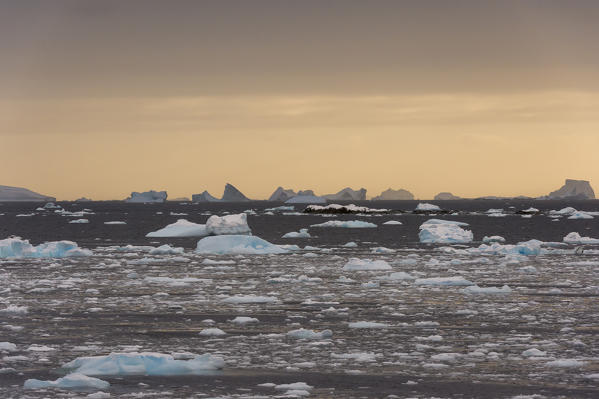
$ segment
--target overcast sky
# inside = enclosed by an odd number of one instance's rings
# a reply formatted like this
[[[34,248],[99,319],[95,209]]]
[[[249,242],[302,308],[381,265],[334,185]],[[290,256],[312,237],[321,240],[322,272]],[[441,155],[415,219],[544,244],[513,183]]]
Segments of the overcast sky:
[[[67,200],[89,195],[95,199],[124,198],[132,190],[167,189],[171,198],[208,190],[219,196],[227,180],[253,198],[265,198],[279,185],[329,194],[347,186],[367,188],[372,196],[387,188],[406,188],[423,199],[445,190],[461,196],[492,195],[542,195],[558,187],[566,177],[589,179],[599,185],[599,2],[595,1],[240,1],[20,1],[0,1],[0,184],[22,186]]]

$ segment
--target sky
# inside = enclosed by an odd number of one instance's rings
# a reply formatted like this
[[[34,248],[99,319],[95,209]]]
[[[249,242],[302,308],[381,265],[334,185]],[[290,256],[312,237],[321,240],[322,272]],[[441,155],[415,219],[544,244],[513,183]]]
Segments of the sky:
[[[219,197],[228,181],[251,198],[265,199],[278,187],[315,190],[318,194],[334,193],[347,186],[367,189],[370,197],[388,188],[405,188],[423,200],[445,190],[463,197],[483,196],[544,195],[560,187],[566,178],[585,179],[599,187],[599,2],[577,0],[423,1],[283,0],[159,1],[154,0],[0,1],[0,185],[20,186],[67,201],[84,196],[98,200],[123,199],[132,191],[167,190],[171,199],[205,191]]]

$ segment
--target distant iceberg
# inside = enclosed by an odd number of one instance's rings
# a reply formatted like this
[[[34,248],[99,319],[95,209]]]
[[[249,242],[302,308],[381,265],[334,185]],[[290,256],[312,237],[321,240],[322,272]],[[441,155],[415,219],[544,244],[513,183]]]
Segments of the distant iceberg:
[[[438,212],[442,211],[440,207],[436,205],[428,203],[419,203],[415,209],[414,213],[419,213],[419,212],[423,213],[434,212]]]
[[[566,179],[564,185],[559,189],[550,193],[545,197],[541,197],[541,199],[595,199],[595,195],[594,191],[591,186],[589,181],[584,180],[580,180]]]
[[[201,202],[217,202],[221,200],[211,195],[208,191],[205,191],[200,194],[193,194],[192,197],[192,202],[196,203]]]
[[[223,235],[221,236],[212,236],[201,239],[197,244],[196,253],[203,254],[207,254],[228,255],[232,254],[251,255],[274,254],[281,254],[289,252],[279,246],[255,236],[239,235]]]
[[[312,195],[298,195],[296,196],[291,198],[285,201],[286,204],[323,204],[327,202],[326,198]]]
[[[354,190],[348,187],[341,190],[335,194],[330,194],[322,196],[328,200],[334,200],[361,201],[366,200],[366,194],[367,190],[363,188],[358,190]]]
[[[0,241],[0,258],[58,258],[73,257],[90,256],[93,254],[90,250],[79,248],[75,242],[69,241],[64,241],[48,242],[34,246],[27,240],[23,240],[18,237],[12,237]]]
[[[0,202],[19,201],[45,202],[50,201],[56,201],[56,198],[43,195],[24,188],[0,185]]]
[[[441,192],[436,195],[435,194],[434,200],[457,200],[461,199],[461,197],[453,195],[452,193],[448,192]]]
[[[206,229],[206,225],[194,223],[189,221],[185,219],[178,219],[177,222],[170,224],[163,228],[153,232],[146,234],[146,237],[157,238],[184,237],[199,237],[209,235]]]
[[[235,187],[229,183],[226,183],[223,195],[221,199],[219,199],[213,196],[207,191],[205,191],[200,194],[192,194],[192,201],[197,203],[202,202],[247,202],[251,200],[248,198]]]
[[[124,202],[133,203],[164,203],[167,198],[167,191],[158,191],[151,190],[146,192],[132,192],[130,197],[128,197]]]
[[[386,200],[414,200],[414,195],[410,192],[404,189],[394,190],[390,188],[381,193],[380,195],[372,198],[373,201]]]
[[[278,187],[269,198],[268,201],[277,201],[284,202],[298,195],[291,189],[285,189],[282,187]]]

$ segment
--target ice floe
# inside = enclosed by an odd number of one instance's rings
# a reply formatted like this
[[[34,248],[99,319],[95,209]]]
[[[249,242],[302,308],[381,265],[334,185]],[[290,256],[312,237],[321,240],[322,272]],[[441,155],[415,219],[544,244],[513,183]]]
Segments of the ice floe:
[[[197,242],[196,253],[203,254],[215,254],[220,255],[233,254],[252,255],[275,254],[283,254],[289,252],[286,249],[255,236],[239,235],[223,235],[219,236],[213,236],[204,238]]]
[[[208,234],[215,235],[237,235],[250,234],[251,230],[247,222],[247,217],[246,213],[239,213],[241,214],[236,214],[221,216],[214,215],[209,218],[206,223],[206,230]]]
[[[173,223],[168,225],[163,228],[153,232],[146,234],[146,237],[155,238],[188,237],[199,237],[208,235],[205,224],[199,224],[191,222],[185,219],[180,219]]]
[[[12,237],[0,241],[0,258],[8,258],[12,257],[19,258],[54,258],[77,257],[92,256],[92,251],[78,247],[77,243],[70,241],[59,241],[42,243],[36,246],[32,245],[28,240],[24,240],[18,237]]]
[[[24,382],[24,389],[60,388],[67,389],[82,389],[86,388],[91,389],[106,389],[110,387],[109,382],[79,373],[73,373],[52,381],[46,381],[35,379],[29,379]]]
[[[471,231],[460,228],[465,224],[460,222],[448,221],[437,219],[429,219],[420,226],[419,238],[421,243],[436,243],[447,244],[468,243],[473,240],[473,234]]]
[[[310,225],[312,226],[309,227],[337,228],[375,228],[378,226],[373,223],[356,220],[350,221],[345,221],[334,220],[328,221],[323,223]]]
[[[387,270],[391,270],[392,268],[386,261],[382,260],[361,259],[355,258],[350,258],[348,262],[344,265],[342,270],[347,271],[370,271]]]

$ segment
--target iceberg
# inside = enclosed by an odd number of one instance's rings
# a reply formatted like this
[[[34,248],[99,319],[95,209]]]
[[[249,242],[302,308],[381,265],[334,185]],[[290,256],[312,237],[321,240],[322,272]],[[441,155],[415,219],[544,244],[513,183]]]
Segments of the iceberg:
[[[559,210],[552,210],[549,212],[550,216],[569,216],[577,212],[577,210],[575,208],[571,207],[566,207]]]
[[[454,276],[452,277],[443,277],[423,278],[419,278],[414,281],[414,285],[420,285],[443,286],[470,286],[475,284],[461,276]]]
[[[564,185],[559,189],[548,194],[548,196],[541,198],[548,199],[595,199],[595,195],[594,191],[591,186],[589,181],[583,180],[566,179]]]
[[[153,238],[162,238],[185,237],[199,237],[208,235],[206,225],[194,223],[184,219],[178,219],[177,222],[168,225],[161,229],[146,234],[146,237]]]
[[[164,245],[151,249],[149,252],[150,255],[168,255],[183,254],[184,252],[184,248],[180,247],[172,247],[168,244],[164,244]]]
[[[167,198],[167,191],[158,191],[151,190],[146,192],[132,192],[130,197],[128,197],[124,202],[133,203],[164,203]]]
[[[437,200],[457,200],[462,199],[461,197],[453,195],[451,192],[440,192],[432,199]]]
[[[192,202],[196,203],[201,202],[217,202],[221,201],[217,198],[213,196],[207,191],[204,191],[200,194],[193,194],[192,197]]]
[[[309,205],[305,208],[304,213],[310,213],[333,214],[342,214],[365,213],[387,213],[391,211],[388,209],[375,209],[362,206],[357,206],[353,204],[347,205],[331,204],[326,206],[314,205]]]
[[[228,202],[246,202],[251,200],[247,198],[247,197],[236,188],[228,182],[225,187],[223,195],[221,201]]]
[[[19,201],[43,202],[52,201],[56,201],[56,198],[43,195],[37,193],[25,188],[16,187],[0,185],[0,202]]]
[[[383,225],[402,225],[403,223],[399,221],[394,220],[390,220],[388,221],[383,223]]]
[[[318,340],[331,338],[333,335],[332,331],[328,329],[318,332],[307,329],[302,328],[298,329],[289,331],[286,335],[291,338],[299,339],[312,340]]]
[[[378,225],[371,223],[357,220],[349,221],[342,221],[334,220],[332,221],[328,221],[323,223],[311,225],[310,227],[317,227],[338,228],[376,228]]]
[[[321,197],[312,195],[298,195],[296,196],[291,198],[285,201],[286,204],[323,204],[327,202],[326,198]]]
[[[85,249],[79,248],[75,242],[69,241],[64,241],[48,242],[35,246],[30,244],[28,240],[23,240],[18,237],[12,237],[0,241],[0,258],[56,258],[75,257],[92,256],[92,251]]]
[[[576,211],[567,218],[569,219],[573,219],[577,220],[582,219],[594,219],[594,217],[590,214],[586,212],[582,211]]]
[[[421,243],[440,243],[447,244],[468,243],[473,241],[473,234],[471,231],[462,229],[460,226],[464,225],[463,223],[459,222],[439,220],[440,219],[430,219],[422,224],[420,227],[419,238]]]
[[[247,223],[247,216],[244,212],[239,214],[227,215],[222,217],[214,215],[208,219],[205,226],[206,232],[210,235],[230,235],[251,234],[251,230]]]
[[[223,235],[221,236],[213,236],[204,238],[197,242],[196,253],[203,254],[215,254],[220,255],[233,254],[252,255],[275,254],[283,254],[289,252],[279,246],[266,241],[256,236],[238,235]]]
[[[415,207],[414,213],[437,213],[442,211],[442,209],[438,206],[433,204],[427,203],[419,203],[416,208]]]
[[[109,382],[79,373],[73,373],[53,381],[46,381],[35,379],[30,379],[26,380],[23,387],[26,389],[60,388],[90,389],[106,389],[110,387]]]
[[[565,242],[569,244],[574,244],[578,245],[585,244],[589,244],[593,245],[595,244],[599,244],[599,239],[595,238],[587,237],[582,237],[579,233],[575,232],[571,232],[563,238],[563,242]]]
[[[113,353],[102,356],[80,357],[62,366],[77,373],[89,376],[126,376],[130,375],[151,376],[196,375],[212,370],[218,370],[223,368],[225,364],[222,358],[207,354],[201,355],[196,355],[192,358],[187,360],[175,360],[172,355],[149,352],[129,352],[125,353]]]
[[[380,193],[380,195],[372,198],[373,201],[388,200],[414,200],[414,195],[410,192],[404,189],[394,190],[390,188]]]
[[[538,240],[532,240],[521,242],[515,245],[505,244],[507,245],[500,244],[496,242],[489,245],[485,244],[482,244],[477,248],[470,249],[469,252],[474,253],[488,255],[508,255],[512,254],[519,255],[524,255],[528,256],[541,254],[541,251],[543,242]]]
[[[297,194],[291,189],[285,189],[282,187],[278,187],[269,198],[268,201],[275,201],[284,202],[296,196]]]
[[[290,232],[283,235],[282,238],[309,238],[312,236],[308,233],[308,229],[300,229],[300,231],[298,232]]]
[[[366,271],[389,270],[393,269],[386,261],[382,260],[374,260],[366,259],[350,258],[348,262],[344,266],[341,270],[348,271]]]
[[[489,244],[497,242],[498,243],[503,243],[506,241],[504,237],[496,235],[492,236],[484,236],[482,242],[485,244]]]
[[[367,190],[363,188],[358,190],[354,190],[348,187],[337,192],[339,193],[326,195],[322,196],[328,200],[336,200],[357,201],[361,201],[366,200],[366,194]]]

